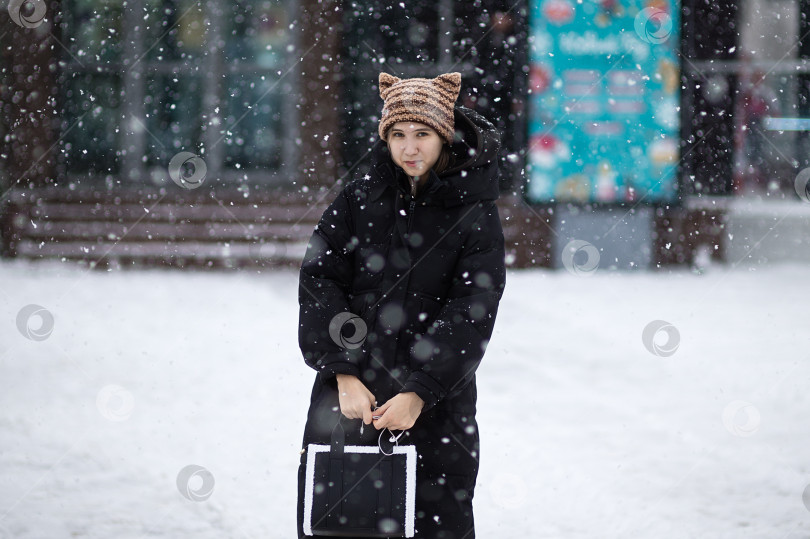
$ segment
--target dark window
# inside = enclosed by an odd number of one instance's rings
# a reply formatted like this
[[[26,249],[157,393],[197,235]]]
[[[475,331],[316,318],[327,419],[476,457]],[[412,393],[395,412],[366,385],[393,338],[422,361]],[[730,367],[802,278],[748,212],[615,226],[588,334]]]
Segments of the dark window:
[[[212,180],[230,183],[283,181],[282,169],[290,165],[297,128],[292,92],[295,82],[289,69],[294,60],[290,24],[295,5],[284,1],[215,0],[201,3],[190,0],[134,0],[126,3],[97,0],[65,0],[61,26],[63,49],[60,86],[62,115],[62,150],[65,168],[69,177],[162,185],[168,180],[167,166],[172,157],[183,150],[203,157]]]

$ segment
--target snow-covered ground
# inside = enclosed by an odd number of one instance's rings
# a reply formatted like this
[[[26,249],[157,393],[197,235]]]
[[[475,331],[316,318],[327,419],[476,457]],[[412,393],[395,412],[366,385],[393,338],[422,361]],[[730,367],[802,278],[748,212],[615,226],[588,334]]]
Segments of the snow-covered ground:
[[[714,266],[702,275],[683,269],[654,273],[597,272],[579,277],[564,271],[509,271],[494,335],[478,373],[481,465],[474,503],[478,538],[708,537],[723,538],[810,538],[810,347],[808,266],[795,264],[749,269]],[[287,539],[295,536],[296,476],[302,431],[314,372],[304,364],[297,346],[297,273],[293,271],[224,273],[164,270],[89,272],[70,264],[2,261],[0,265],[0,537],[36,538],[242,537]],[[19,311],[34,303],[54,315],[53,333],[43,340],[25,338],[17,325]],[[671,323],[679,336],[660,331],[653,341],[663,351],[657,356],[642,343],[643,330],[656,319]],[[179,493],[178,476],[189,464],[201,466],[211,474],[186,472],[190,493],[208,499],[193,502]]]

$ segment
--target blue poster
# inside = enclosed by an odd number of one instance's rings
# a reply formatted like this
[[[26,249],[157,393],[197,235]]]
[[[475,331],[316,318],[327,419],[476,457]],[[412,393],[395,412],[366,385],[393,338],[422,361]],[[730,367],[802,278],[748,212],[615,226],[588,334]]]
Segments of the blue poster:
[[[677,163],[679,159],[679,120],[680,78],[678,57],[679,29],[679,3],[671,0],[540,0],[532,4],[530,18],[530,61],[529,140],[527,196],[531,202],[575,201],[579,202],[636,203],[672,202],[677,196]]]

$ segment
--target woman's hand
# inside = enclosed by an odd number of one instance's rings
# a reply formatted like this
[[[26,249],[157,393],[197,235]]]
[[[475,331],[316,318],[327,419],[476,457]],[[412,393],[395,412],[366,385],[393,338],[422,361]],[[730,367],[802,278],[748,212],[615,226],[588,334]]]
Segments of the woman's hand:
[[[348,374],[336,374],[338,389],[340,410],[343,415],[350,419],[361,418],[364,424],[370,424],[372,421],[372,409],[376,403],[374,396],[356,376]]]
[[[424,405],[424,401],[414,392],[404,392],[396,395],[380,407],[374,411],[374,416],[381,416],[380,419],[374,420],[374,427],[379,430],[386,428],[393,430],[405,430],[411,428],[419,416]]]

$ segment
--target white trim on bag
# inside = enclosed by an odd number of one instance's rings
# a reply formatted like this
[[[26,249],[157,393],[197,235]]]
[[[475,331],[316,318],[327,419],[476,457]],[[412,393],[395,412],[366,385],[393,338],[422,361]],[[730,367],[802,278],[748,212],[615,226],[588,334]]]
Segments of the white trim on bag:
[[[415,533],[414,527],[415,523],[415,494],[416,454],[416,450],[414,445],[403,446],[407,455],[406,462],[406,498],[405,533],[406,537],[414,537]],[[401,449],[398,445],[395,449]]]
[[[405,537],[414,537],[415,515],[415,478],[417,453],[414,445],[393,446],[393,454],[406,454],[406,497],[405,520]],[[305,496],[303,529],[306,535],[312,535],[312,511],[314,488],[314,469],[316,454],[322,452],[328,452],[332,449],[330,445],[309,443],[307,451]],[[361,453],[382,454],[378,446],[370,446],[348,445],[344,447],[344,452],[355,453]]]

